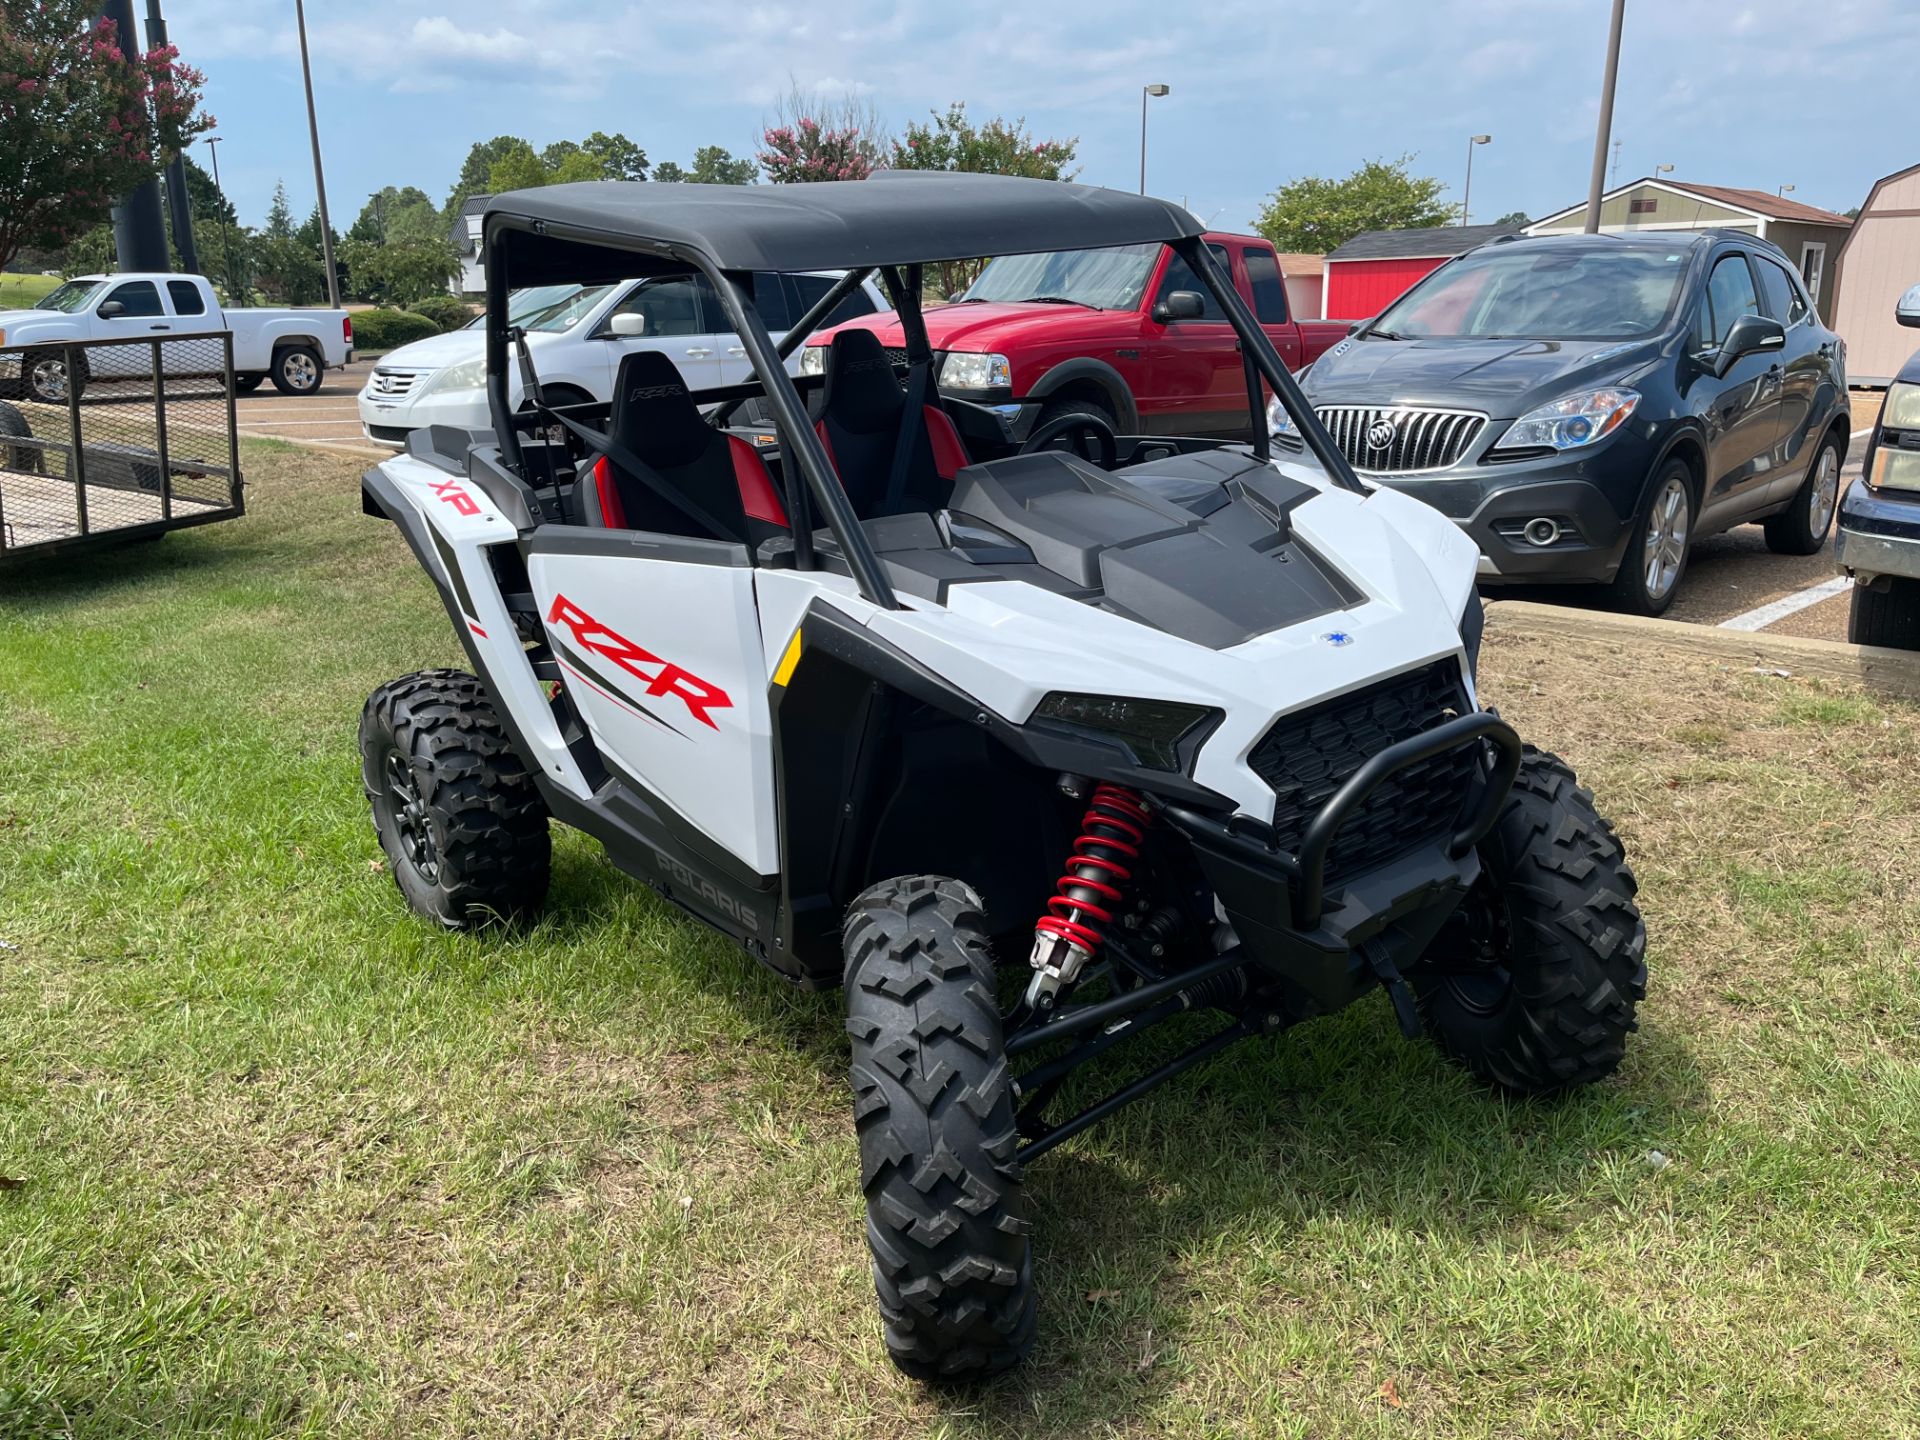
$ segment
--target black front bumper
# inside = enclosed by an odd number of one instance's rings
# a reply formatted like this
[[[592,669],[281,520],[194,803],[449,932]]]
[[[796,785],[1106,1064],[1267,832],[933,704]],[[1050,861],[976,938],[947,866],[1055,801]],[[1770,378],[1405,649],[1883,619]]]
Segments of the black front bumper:
[[[1369,942],[1390,944],[1397,963],[1412,963],[1479,873],[1474,848],[1496,822],[1522,761],[1519,736],[1493,712],[1468,713],[1382,749],[1351,774],[1308,824],[1295,854],[1274,845],[1270,826],[1245,815],[1221,816],[1176,803],[1163,806],[1160,813],[1188,838],[1247,955],[1262,969],[1290,986],[1314,1010],[1336,1010],[1377,984],[1377,971],[1360,953]],[[1335,837],[1372,792],[1397,773],[1440,754],[1475,746],[1484,756],[1478,781],[1462,800],[1459,815],[1443,843],[1426,846],[1346,881],[1330,897],[1326,862]]]

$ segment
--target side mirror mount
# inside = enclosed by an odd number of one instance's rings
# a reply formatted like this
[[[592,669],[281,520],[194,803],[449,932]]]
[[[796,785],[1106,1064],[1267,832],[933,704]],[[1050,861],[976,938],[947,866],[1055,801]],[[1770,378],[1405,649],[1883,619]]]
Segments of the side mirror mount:
[[[1896,305],[1896,322],[1903,327],[1920,328],[1920,284],[1916,284],[1902,295]]]
[[[108,300],[103,302],[97,307],[96,314],[99,318],[108,319],[119,317],[126,311],[123,303],[116,300]]]
[[[1371,324],[1373,316],[1366,319],[1353,321],[1348,327],[1346,333],[1349,338],[1359,335],[1361,331]]]
[[[622,312],[611,317],[608,327],[610,336],[622,338],[636,338],[646,335],[646,317],[643,313],[633,312]]]
[[[1170,292],[1154,306],[1152,317],[1156,322],[1164,324],[1184,320],[1197,320],[1205,314],[1205,299],[1197,292],[1186,290],[1176,290]]]
[[[1741,359],[1750,354],[1782,351],[1786,341],[1785,328],[1777,319],[1748,313],[1735,320],[1719,352],[1714,368],[1716,377],[1723,376]]]

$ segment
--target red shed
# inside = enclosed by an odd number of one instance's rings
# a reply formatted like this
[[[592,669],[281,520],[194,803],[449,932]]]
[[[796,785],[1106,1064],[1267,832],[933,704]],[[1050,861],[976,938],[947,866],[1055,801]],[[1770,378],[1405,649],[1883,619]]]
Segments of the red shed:
[[[1516,225],[1479,225],[1366,232],[1347,241],[1325,257],[1325,285],[1322,319],[1363,320],[1377,315],[1415,283],[1447,261],[1493,239],[1520,231]]]

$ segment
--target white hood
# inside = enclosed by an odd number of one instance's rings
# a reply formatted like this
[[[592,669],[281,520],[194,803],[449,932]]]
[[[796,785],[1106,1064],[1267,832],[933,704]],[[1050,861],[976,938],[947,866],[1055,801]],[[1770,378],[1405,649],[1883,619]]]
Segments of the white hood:
[[[378,368],[430,370],[481,358],[485,350],[485,330],[464,328],[413,342],[388,352],[375,362]],[[527,335],[529,347],[536,353],[547,344],[566,338],[565,333],[540,332]]]

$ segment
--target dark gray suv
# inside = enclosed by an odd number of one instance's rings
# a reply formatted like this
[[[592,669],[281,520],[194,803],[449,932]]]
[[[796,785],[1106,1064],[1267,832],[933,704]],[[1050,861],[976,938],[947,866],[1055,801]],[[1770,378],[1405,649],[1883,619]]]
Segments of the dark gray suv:
[[[1777,553],[1814,554],[1831,528],[1850,428],[1842,342],[1821,320],[1783,252],[1749,234],[1708,231],[1508,238],[1477,248],[1435,272],[1301,373],[1306,395],[1362,478],[1423,498],[1457,521],[1480,546],[1482,582],[1584,582],[1610,585],[1623,609],[1661,614],[1674,598],[1693,539],[1747,522],[1764,520],[1767,543]],[[1298,444],[1283,413],[1268,412],[1278,442]]]

